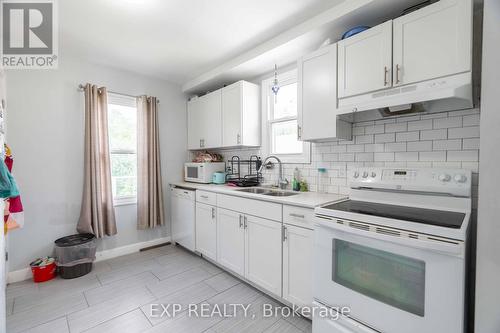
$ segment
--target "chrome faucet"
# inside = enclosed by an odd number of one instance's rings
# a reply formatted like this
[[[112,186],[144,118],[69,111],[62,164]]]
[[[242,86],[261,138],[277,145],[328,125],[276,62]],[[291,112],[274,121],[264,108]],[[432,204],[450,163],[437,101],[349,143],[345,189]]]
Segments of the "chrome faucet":
[[[271,155],[266,158],[263,162],[258,171],[258,173],[261,173],[263,168],[267,165],[269,159],[273,158],[278,162],[279,166],[279,173],[278,186],[279,188],[284,190],[290,182],[285,178],[283,176],[283,166],[281,161],[277,156]]]

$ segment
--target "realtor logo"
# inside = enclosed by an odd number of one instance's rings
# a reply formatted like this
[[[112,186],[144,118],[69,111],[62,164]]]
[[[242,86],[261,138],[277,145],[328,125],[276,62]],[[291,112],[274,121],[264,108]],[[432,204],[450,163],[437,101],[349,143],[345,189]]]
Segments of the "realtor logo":
[[[57,39],[58,35],[57,26],[57,21],[56,0],[33,0],[29,2],[18,0],[3,0],[1,3],[1,16],[2,20],[1,29],[2,42],[1,45],[2,65],[7,68],[30,69],[50,69],[57,68]]]

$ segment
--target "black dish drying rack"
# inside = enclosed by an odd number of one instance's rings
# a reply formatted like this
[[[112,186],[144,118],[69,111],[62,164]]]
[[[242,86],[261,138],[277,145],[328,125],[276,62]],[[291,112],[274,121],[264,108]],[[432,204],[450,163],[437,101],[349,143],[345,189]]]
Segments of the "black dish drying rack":
[[[239,156],[234,156],[229,160],[227,165],[226,182],[237,186],[242,187],[258,186],[262,181],[262,174],[258,172],[262,164],[261,158],[253,154],[248,160],[241,160]],[[247,174],[242,175],[242,168],[247,170]]]

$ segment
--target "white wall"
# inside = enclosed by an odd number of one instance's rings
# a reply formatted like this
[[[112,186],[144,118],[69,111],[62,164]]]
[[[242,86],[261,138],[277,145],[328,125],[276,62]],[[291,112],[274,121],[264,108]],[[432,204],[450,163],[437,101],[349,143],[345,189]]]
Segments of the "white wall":
[[[477,267],[476,284],[475,333],[483,333],[500,332],[500,290],[498,283],[500,276],[500,223],[499,219],[500,185],[498,178],[498,172],[500,164],[500,150],[498,146],[500,142],[500,100],[499,96],[500,78],[500,69],[499,65],[500,53],[499,37],[500,33],[500,0],[484,0],[482,80],[481,117],[481,143],[479,197],[477,234],[477,250],[476,263]]]
[[[9,271],[25,268],[33,258],[51,254],[53,241],[59,237],[75,233],[80,210],[83,178],[83,142],[84,136],[83,93],[77,90],[79,84],[89,82],[105,86],[112,91],[133,95],[148,94],[160,98],[160,127],[161,157],[167,220],[167,226],[152,230],[140,231],[136,229],[136,205],[116,207],[118,235],[100,240],[99,249],[107,249],[162,237],[169,235],[169,182],[181,179],[182,167],[186,157],[186,126],[185,99],[179,86],[157,79],[142,76],[138,74],[90,64],[62,56],[58,70],[10,70],[7,74],[8,105],[7,120],[8,142],[14,153],[14,174],[19,185],[25,210],[25,225],[23,229],[14,231],[9,235]]]

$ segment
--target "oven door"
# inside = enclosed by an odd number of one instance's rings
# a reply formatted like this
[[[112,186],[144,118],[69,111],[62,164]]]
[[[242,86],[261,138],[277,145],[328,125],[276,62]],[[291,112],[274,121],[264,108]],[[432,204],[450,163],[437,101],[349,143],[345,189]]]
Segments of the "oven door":
[[[316,217],[316,226],[314,234],[314,277],[313,294],[315,299],[331,307],[344,306],[350,307],[350,316],[372,328],[385,333],[416,333],[429,332],[452,333],[463,332],[464,322],[464,291],[465,269],[463,255],[463,244],[457,245],[426,241],[383,234],[369,230],[364,230],[344,224],[337,223],[337,218]],[[362,224],[351,223],[355,226]]]

